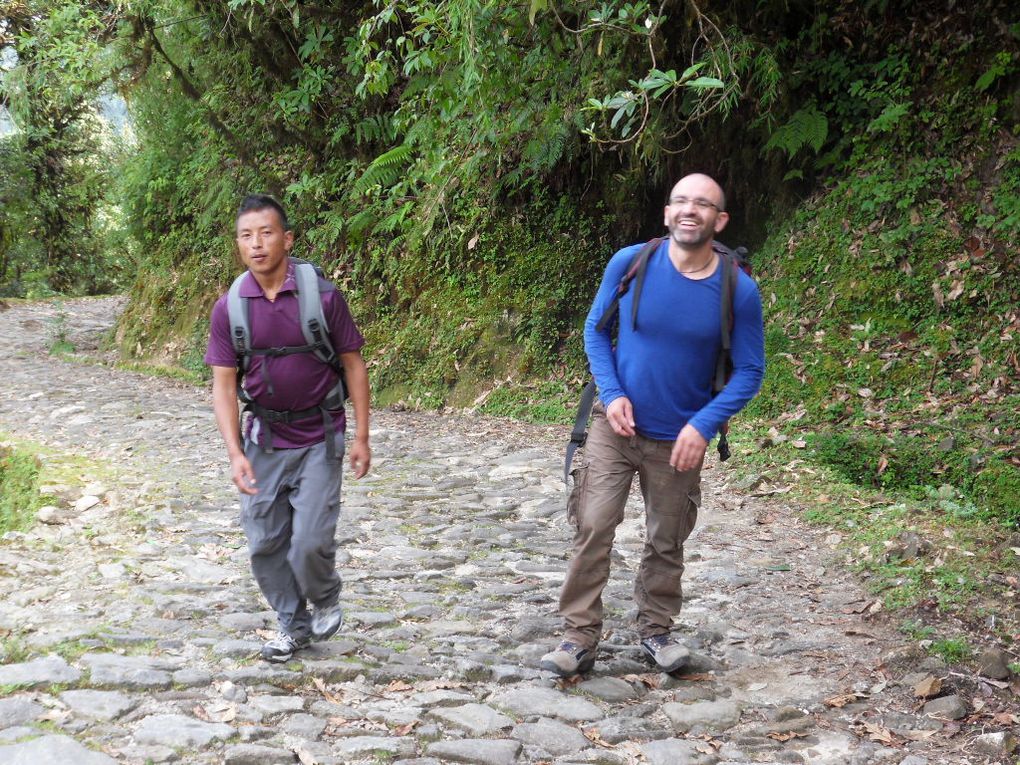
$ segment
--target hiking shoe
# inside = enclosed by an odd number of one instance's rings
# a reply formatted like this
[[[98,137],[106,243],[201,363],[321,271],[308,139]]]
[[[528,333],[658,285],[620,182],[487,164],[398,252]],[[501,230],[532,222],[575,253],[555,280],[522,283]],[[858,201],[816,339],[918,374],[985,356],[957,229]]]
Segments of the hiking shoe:
[[[641,640],[641,646],[647,658],[660,670],[667,673],[673,672],[681,668],[688,662],[690,655],[689,649],[666,632],[659,635],[652,636]]]
[[[261,659],[269,662],[280,663],[288,661],[296,651],[306,648],[310,642],[307,638],[297,639],[285,633],[281,632],[264,644],[260,652]]]
[[[540,661],[540,668],[554,673],[562,677],[569,677],[587,672],[595,665],[596,648],[586,648],[569,641],[562,641],[555,650],[544,655]]]
[[[311,621],[312,639],[319,641],[326,640],[334,635],[343,624],[343,611],[338,602],[330,606],[314,608]]]

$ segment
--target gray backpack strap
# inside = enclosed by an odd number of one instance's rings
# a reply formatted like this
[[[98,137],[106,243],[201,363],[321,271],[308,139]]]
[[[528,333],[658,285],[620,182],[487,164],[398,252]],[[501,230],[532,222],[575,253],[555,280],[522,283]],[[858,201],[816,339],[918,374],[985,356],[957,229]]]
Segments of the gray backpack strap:
[[[341,365],[331,342],[327,325],[322,306],[319,276],[313,264],[303,261],[295,260],[295,281],[298,297],[301,326],[306,343],[315,347],[313,353],[322,361],[332,367],[339,375],[337,383],[320,406],[325,436],[326,458],[331,461],[337,459],[333,435],[334,431],[332,415],[329,410],[343,407],[346,394],[344,377]]]
[[[251,337],[247,300],[240,295],[240,288],[243,281],[248,275],[247,270],[235,278],[227,293],[227,304],[231,338],[238,360],[238,368],[240,372],[246,372],[250,365]]]
[[[322,307],[319,284],[319,277],[313,265],[305,262],[295,262],[295,280],[298,296],[301,326],[306,343],[317,346],[314,353],[323,362],[332,365],[336,363],[336,356],[329,337],[327,326]]]

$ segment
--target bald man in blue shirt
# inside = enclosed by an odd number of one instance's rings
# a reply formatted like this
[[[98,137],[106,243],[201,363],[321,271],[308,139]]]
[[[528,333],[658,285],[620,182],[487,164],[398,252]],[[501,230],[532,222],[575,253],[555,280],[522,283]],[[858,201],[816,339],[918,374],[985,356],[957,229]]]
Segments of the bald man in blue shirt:
[[[741,410],[760,388],[765,365],[762,307],[757,284],[739,269],[732,305],[731,356],[734,370],[724,389],[713,397],[712,383],[720,350],[723,279],[722,257],[711,245],[728,221],[723,190],[709,175],[692,174],[675,183],[663,214],[669,235],[650,256],[639,305],[640,327],[631,322],[634,289],[620,298],[618,331],[615,349],[609,328],[599,331],[598,324],[641,245],[624,248],[611,258],[585,325],[585,349],[600,393],[582,462],[578,465],[570,504],[575,533],[572,556],[559,601],[565,629],[561,645],[541,658],[541,667],[565,677],[589,671],[594,665],[603,625],[602,592],[608,580],[612,546],[635,472],[639,477],[646,513],[646,542],[634,589],[641,649],[657,668],[668,673],[680,669],[690,656],[687,648],[670,634],[682,604],[683,544],[695,526],[700,499],[700,474],[708,444],[729,418]]]

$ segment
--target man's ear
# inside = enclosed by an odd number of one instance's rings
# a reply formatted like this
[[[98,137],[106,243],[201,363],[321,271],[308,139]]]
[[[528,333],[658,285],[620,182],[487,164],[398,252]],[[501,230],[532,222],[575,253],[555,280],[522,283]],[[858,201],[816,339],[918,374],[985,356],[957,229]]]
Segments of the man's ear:
[[[729,220],[729,215],[726,211],[722,211],[717,215],[715,223],[714,228],[716,233],[721,232],[726,226]]]
[[[293,246],[294,242],[294,235],[292,229],[285,232],[284,242],[285,250],[289,253]]]

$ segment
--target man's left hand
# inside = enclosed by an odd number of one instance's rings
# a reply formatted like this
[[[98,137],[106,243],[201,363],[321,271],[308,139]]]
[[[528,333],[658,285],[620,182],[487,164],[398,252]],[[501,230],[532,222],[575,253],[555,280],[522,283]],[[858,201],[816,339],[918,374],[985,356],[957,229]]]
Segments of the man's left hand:
[[[677,471],[687,471],[698,467],[702,464],[707,450],[708,442],[692,425],[688,424],[680,431],[671,452],[670,463]]]
[[[363,441],[355,439],[350,445],[348,449],[349,463],[354,473],[355,478],[359,479],[368,473],[371,463],[371,450],[367,441]]]

